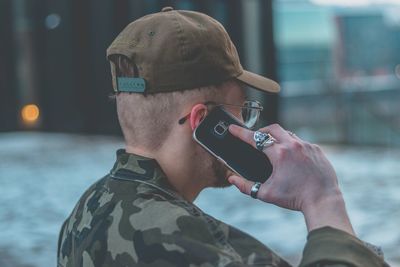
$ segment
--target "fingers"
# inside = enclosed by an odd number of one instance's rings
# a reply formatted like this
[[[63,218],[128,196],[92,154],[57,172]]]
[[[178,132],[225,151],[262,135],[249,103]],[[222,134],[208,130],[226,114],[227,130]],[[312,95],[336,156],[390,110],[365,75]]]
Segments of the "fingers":
[[[254,134],[254,132],[248,129],[238,126],[234,125],[230,125],[229,130],[234,136],[249,144],[255,148],[257,149],[256,144],[253,138]],[[269,146],[264,148],[263,151],[267,156],[270,160],[274,161],[274,153],[272,152],[274,149],[275,144],[271,146]],[[277,138],[278,142],[279,144],[279,140]]]
[[[292,135],[287,131],[277,124],[273,124],[260,129],[258,131],[264,132],[268,132],[276,139],[276,143],[272,145],[264,147],[263,151],[267,156],[270,160],[274,166],[283,156],[287,155],[289,150],[298,149],[302,147],[306,143],[295,135]],[[234,136],[249,144],[257,149],[256,144],[253,138],[254,132],[248,129],[235,125],[230,125],[229,130]]]
[[[263,132],[267,132],[271,134],[274,138],[278,140],[279,143],[284,143],[289,142],[292,140],[292,136],[284,129],[278,124],[274,124],[267,126],[258,130],[259,131]]]
[[[250,181],[236,175],[233,175],[228,178],[229,182],[237,187],[241,192],[245,194],[250,195],[251,188],[254,184],[254,182]]]
[[[294,136],[292,136],[278,124],[273,124],[268,126],[267,126],[260,129],[258,131],[270,133],[276,140],[280,143],[290,142]],[[248,143],[255,147],[255,143],[253,139],[254,132],[248,129],[235,125],[230,125],[229,129],[231,133],[235,136]]]
[[[250,181],[236,175],[231,175],[228,179],[230,183],[238,188],[242,193],[250,196],[251,194],[251,189],[255,183],[255,182]],[[256,196],[256,198],[260,200],[266,202],[270,202],[267,198],[268,194],[268,190],[270,186],[270,183],[268,179],[265,183],[261,184],[261,185]]]
[[[253,139],[254,132],[245,128],[235,125],[233,125],[233,124],[229,126],[229,131],[236,137],[237,137],[243,141],[255,147],[255,143]]]

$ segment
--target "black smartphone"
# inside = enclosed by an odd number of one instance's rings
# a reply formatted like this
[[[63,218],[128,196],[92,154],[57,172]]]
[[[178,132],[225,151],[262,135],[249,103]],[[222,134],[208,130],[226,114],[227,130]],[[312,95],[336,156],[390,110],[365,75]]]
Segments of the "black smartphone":
[[[232,115],[225,111],[222,106],[216,106],[210,113],[198,126],[193,133],[193,137],[198,143],[219,160],[223,162],[230,169],[241,176],[249,180],[263,183],[268,179],[272,172],[272,166],[267,156],[262,152],[236,137],[231,134],[228,129],[229,125],[234,124],[247,128]]]

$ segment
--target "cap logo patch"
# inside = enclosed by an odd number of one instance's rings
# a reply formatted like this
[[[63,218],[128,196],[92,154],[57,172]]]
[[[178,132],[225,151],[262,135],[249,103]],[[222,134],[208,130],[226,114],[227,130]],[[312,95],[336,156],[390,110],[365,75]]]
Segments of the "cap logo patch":
[[[121,92],[125,92],[144,93],[145,91],[145,80],[142,78],[136,78],[122,77],[118,77],[117,80],[117,91]]]

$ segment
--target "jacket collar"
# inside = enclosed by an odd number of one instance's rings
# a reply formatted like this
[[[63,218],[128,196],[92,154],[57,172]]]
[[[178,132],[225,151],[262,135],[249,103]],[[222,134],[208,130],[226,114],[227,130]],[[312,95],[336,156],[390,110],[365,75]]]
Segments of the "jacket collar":
[[[167,177],[155,159],[153,159],[138,155],[125,152],[125,149],[120,149],[116,151],[117,159],[113,167],[110,172],[110,176],[115,179],[124,180],[130,180],[143,183],[154,186],[159,189],[164,191],[168,191],[168,193],[180,198],[175,191],[168,181]]]

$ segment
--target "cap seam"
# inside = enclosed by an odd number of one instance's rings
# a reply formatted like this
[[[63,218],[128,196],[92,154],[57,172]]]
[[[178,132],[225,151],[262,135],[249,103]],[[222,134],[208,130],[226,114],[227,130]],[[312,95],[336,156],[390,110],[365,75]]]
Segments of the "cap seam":
[[[173,84],[171,85],[166,84],[162,85],[157,85],[157,87],[156,87],[158,90],[163,89],[163,91],[158,91],[153,93],[158,93],[168,91],[173,91],[177,89],[184,90],[188,90],[195,89],[201,87],[216,85],[219,83],[223,82],[236,77],[228,76],[224,77],[219,78],[221,79],[216,79],[213,81],[206,81],[202,84],[198,84],[197,86],[189,86]]]
[[[175,28],[177,31],[177,36],[178,42],[180,46],[180,53],[182,62],[186,62],[184,55],[186,53],[185,49],[186,51],[184,36],[184,32],[183,28],[180,23],[176,14],[172,13],[170,14],[172,15],[176,15],[172,17],[172,19],[174,22]]]

